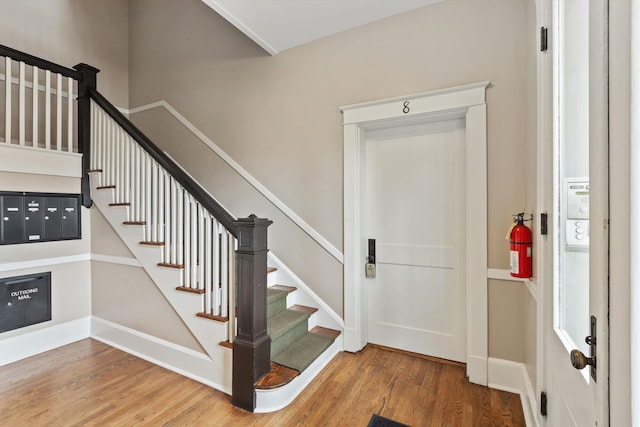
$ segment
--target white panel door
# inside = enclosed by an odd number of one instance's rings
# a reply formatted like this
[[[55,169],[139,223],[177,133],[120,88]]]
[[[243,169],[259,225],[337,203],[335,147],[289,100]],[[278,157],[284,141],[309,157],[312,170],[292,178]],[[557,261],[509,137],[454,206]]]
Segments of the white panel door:
[[[369,298],[368,315],[368,342],[457,361],[466,361],[465,244],[465,137],[464,120],[449,120],[433,123],[368,133],[366,145],[367,192],[367,238],[376,240],[376,277],[366,280]]]

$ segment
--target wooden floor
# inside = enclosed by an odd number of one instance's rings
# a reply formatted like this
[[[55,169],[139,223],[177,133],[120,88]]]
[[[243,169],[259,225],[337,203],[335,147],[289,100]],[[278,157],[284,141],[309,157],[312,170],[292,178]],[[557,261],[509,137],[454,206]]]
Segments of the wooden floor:
[[[0,426],[130,426],[134,425],[171,426],[366,426],[373,413],[413,426],[525,426],[519,396],[471,384],[464,378],[464,369],[459,366],[444,364],[370,346],[358,354],[340,353],[313,383],[287,408],[273,414],[252,414],[231,406],[229,396],[206,386],[93,340],[88,339],[0,368]]]

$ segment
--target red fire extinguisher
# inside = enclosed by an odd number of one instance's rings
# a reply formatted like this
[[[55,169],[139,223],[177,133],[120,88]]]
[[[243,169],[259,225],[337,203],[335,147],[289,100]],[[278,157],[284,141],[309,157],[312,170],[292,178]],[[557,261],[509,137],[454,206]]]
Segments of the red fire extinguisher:
[[[521,278],[528,278],[532,277],[532,234],[531,229],[524,225],[524,213],[520,213],[515,216],[515,224],[512,229],[510,235],[510,262],[511,276]]]

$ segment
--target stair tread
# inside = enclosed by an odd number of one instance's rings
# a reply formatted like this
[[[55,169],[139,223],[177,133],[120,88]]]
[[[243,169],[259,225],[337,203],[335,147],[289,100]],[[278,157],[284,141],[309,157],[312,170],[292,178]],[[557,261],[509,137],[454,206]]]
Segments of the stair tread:
[[[314,307],[305,306],[301,305],[294,305],[290,307],[288,307],[288,309],[304,313],[311,315],[318,311],[318,309]]]
[[[293,379],[299,375],[298,371],[276,363],[271,362],[271,371],[255,383],[255,389],[261,389],[265,390],[278,388],[290,383]]]
[[[267,289],[271,289],[285,291],[288,293],[290,293],[295,291],[298,289],[295,287],[288,286],[282,285],[275,285],[271,286]]]
[[[159,242],[145,241],[141,241],[138,243],[142,245],[153,246],[163,246],[166,244],[163,242]]]
[[[198,317],[219,322],[228,322],[229,319],[228,316],[224,316],[216,315],[211,314],[202,312],[200,312],[196,313],[197,318]]]
[[[299,324],[306,321],[309,317],[306,313],[290,310],[285,310],[269,318],[267,326],[267,332],[270,337],[274,341]]]
[[[271,359],[274,362],[302,372],[320,355],[335,342],[333,338],[309,332]]]
[[[319,326],[314,326],[316,327],[312,328],[310,332],[313,333],[320,335],[323,335],[334,339],[338,337],[341,333],[339,330],[336,330]]]
[[[158,266],[163,267],[179,269],[184,269],[184,264],[176,264],[164,263],[162,262],[157,264]]]
[[[203,289],[188,287],[183,286],[179,286],[175,288],[178,291],[191,293],[200,295],[205,293],[205,290]]]

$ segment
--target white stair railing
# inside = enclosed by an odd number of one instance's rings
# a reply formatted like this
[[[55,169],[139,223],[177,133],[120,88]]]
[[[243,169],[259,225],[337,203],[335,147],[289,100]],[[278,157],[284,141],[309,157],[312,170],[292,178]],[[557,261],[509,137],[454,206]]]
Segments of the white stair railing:
[[[3,89],[0,93],[4,98],[4,102],[0,102],[0,108],[4,106],[4,128],[0,135],[0,143],[29,148],[36,148],[68,152],[77,152],[77,108],[76,104],[78,71],[64,68],[25,54],[18,53],[16,56],[26,60],[13,59],[6,55],[0,62],[0,81],[4,81]],[[51,68],[59,70],[58,72],[45,68],[52,64]],[[6,47],[0,53],[4,55]]]
[[[233,322],[235,306],[229,306],[234,299],[235,284],[233,263],[237,246],[236,238],[156,161],[106,112],[95,102],[91,100],[91,149],[92,155],[90,167],[92,171],[100,171],[98,188],[113,189],[113,206],[127,207],[128,216],[125,224],[143,226],[143,244],[162,246],[162,257],[159,261],[160,266],[180,269],[180,283],[175,284],[178,289],[203,294],[200,316],[230,322],[228,339],[232,341],[236,331]]]

